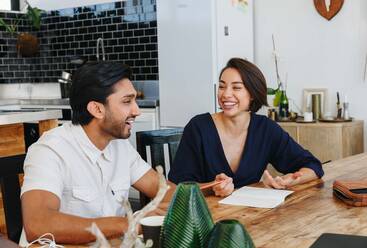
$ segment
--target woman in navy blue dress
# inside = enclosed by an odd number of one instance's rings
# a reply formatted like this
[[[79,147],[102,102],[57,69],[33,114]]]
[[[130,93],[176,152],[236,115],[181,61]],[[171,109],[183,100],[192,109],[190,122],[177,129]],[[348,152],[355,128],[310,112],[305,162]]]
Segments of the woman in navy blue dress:
[[[169,173],[169,179],[176,184],[185,181],[196,181],[203,184],[215,181],[224,181],[212,188],[216,196],[225,196],[231,194],[235,188],[258,182],[264,173],[264,181],[265,186],[278,189],[282,189],[324,176],[320,161],[298,144],[276,123],[264,116],[255,114],[263,105],[267,105],[267,89],[265,79],[262,73],[254,64],[239,58],[232,58],[220,74],[218,93],[218,102],[222,110],[221,112],[212,114],[207,113],[195,116],[186,126],[177,152]],[[272,164],[283,176],[273,178],[266,170],[268,163]]]

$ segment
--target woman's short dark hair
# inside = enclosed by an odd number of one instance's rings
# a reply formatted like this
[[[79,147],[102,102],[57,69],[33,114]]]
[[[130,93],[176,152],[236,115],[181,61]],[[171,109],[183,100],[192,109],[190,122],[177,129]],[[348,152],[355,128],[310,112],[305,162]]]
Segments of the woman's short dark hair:
[[[96,101],[105,104],[108,96],[113,93],[113,88],[114,84],[123,79],[131,79],[132,71],[128,65],[112,62],[96,62],[85,64],[73,74],[70,98],[70,104],[73,112],[72,115],[72,123],[75,124],[86,125],[94,118],[87,109],[87,106],[90,101]]]
[[[257,66],[250,62],[244,59],[240,58],[231,58],[227,63],[220,73],[219,78],[220,79],[224,71],[229,68],[236,69],[239,73],[246,89],[247,89],[253,99],[250,104],[250,112],[257,112],[263,105],[268,106],[267,99],[267,87],[265,78],[260,70]]]

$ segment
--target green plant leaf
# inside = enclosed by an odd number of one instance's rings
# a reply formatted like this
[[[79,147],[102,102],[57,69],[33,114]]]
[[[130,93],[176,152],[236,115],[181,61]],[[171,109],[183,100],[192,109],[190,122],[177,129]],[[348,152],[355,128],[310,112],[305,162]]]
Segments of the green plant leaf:
[[[16,25],[14,23],[10,25],[5,22],[1,17],[0,19],[0,26],[5,27],[6,31],[12,34],[14,34],[16,31]]]
[[[43,11],[43,10],[40,9],[35,7],[36,8],[33,8],[29,5],[27,9],[27,16],[30,21],[31,21],[33,26],[38,30],[40,29],[41,21],[41,15]]]
[[[214,225],[213,220],[204,198],[197,184],[198,183],[190,183],[180,183],[177,187],[166,216],[164,222],[161,233],[161,246],[169,248],[173,247],[202,248],[206,247],[207,240]]]
[[[267,88],[267,95],[274,95],[276,93],[276,89],[271,88]]]

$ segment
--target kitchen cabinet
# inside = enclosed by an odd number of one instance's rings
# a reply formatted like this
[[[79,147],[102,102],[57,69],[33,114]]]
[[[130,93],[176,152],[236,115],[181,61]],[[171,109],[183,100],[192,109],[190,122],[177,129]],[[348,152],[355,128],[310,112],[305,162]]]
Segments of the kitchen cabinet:
[[[23,122],[30,122],[34,121],[38,122],[39,130],[37,131],[41,134],[46,131],[57,126],[57,119],[61,117],[61,111],[57,110],[45,111],[33,111],[31,110],[22,112],[19,110],[9,111],[0,110],[0,156],[3,157],[21,154],[24,154],[26,149],[24,137],[24,129]],[[5,218],[2,201],[1,194],[0,195],[0,233],[6,234]],[[22,177],[20,177],[20,181],[22,182]]]
[[[253,0],[249,0],[247,6],[242,9],[228,0],[224,1],[203,0],[199,1],[191,0],[157,0],[158,57],[159,70],[160,126],[170,127],[183,126],[196,114],[216,111],[216,85],[220,71],[231,57],[241,57],[253,61]]]
[[[39,110],[41,111],[19,112],[2,112],[0,111],[0,156],[2,157],[16,155],[25,153],[24,127],[23,123],[28,122],[38,122],[38,133],[41,134],[46,131],[57,126],[57,118],[61,118],[61,111],[57,110],[45,111]]]
[[[141,114],[142,115],[137,116],[134,123],[133,124],[131,132],[131,135],[129,139],[130,143],[132,144],[135,149],[136,147],[136,137],[135,133],[139,131],[141,131],[154,130],[159,129],[159,108],[157,107],[155,108],[140,108]]]
[[[323,163],[335,160],[364,152],[363,129],[363,120],[356,120],[351,122],[333,123],[325,123],[321,122],[315,123],[304,123],[284,122],[278,123],[293,139],[319,159]]]
[[[159,109],[160,108],[157,107],[153,108],[140,108],[141,113],[142,114],[137,117],[136,118],[131,131],[131,135],[129,139],[130,143],[132,144],[135,149],[136,147],[136,135],[135,133],[139,131],[143,131],[159,129]],[[140,204],[139,199],[139,192],[133,188],[130,188],[129,192],[129,196],[130,204],[131,202],[133,208],[137,209]]]

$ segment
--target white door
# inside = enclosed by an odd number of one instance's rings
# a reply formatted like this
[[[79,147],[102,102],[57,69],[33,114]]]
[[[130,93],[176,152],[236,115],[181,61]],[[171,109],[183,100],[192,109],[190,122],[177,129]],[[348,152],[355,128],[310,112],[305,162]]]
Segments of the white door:
[[[216,23],[217,21],[216,30],[217,62],[217,71],[218,75],[229,59],[235,57],[241,57],[253,62],[254,55],[253,22],[253,0],[248,0],[247,5],[234,4],[230,1],[224,1],[216,1],[217,6],[216,9]]]
[[[185,126],[194,115],[206,112],[213,112],[215,104],[214,92],[213,69],[214,69],[212,35],[216,31],[212,29],[212,22],[214,10],[214,1],[210,0],[157,0],[158,38],[159,85],[160,105],[160,121],[161,126],[170,127]]]

